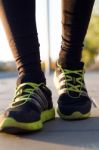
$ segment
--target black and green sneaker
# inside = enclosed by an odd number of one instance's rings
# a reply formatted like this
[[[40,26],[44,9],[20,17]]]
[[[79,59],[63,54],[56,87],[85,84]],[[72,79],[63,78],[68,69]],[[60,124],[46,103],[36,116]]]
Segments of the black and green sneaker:
[[[39,130],[43,128],[43,124],[44,122],[52,119],[55,117],[55,113],[52,102],[52,96],[51,92],[43,83],[39,84],[34,83],[30,82],[26,82],[21,84],[16,88],[15,95],[12,102],[9,107],[0,118],[0,130],[5,132],[12,133],[17,133],[34,131]]]
[[[58,105],[58,112],[59,116],[63,119],[71,120],[80,119],[88,118],[90,116],[91,104],[92,103],[91,99],[88,95],[88,93],[85,86],[84,79],[84,71],[83,66],[85,65],[81,62],[79,66],[75,67],[70,67],[70,70],[69,67],[65,69],[62,68],[61,65],[57,64],[56,70],[54,76],[54,82],[59,94]]]

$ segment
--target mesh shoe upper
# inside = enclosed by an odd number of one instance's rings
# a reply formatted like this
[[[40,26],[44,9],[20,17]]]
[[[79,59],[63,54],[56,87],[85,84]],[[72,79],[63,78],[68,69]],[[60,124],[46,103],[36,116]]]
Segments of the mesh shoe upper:
[[[91,104],[90,97],[89,99],[88,93],[85,86],[84,79],[84,73],[83,64],[79,66],[79,67],[75,69],[76,68],[71,67],[71,69],[68,68],[64,69],[58,64],[56,69],[54,81],[57,89],[58,89],[59,97],[58,101],[59,109],[61,109],[61,112],[64,113],[69,114],[76,111],[80,111],[81,113],[85,113],[90,110]]]
[[[42,111],[50,109],[53,107],[52,100],[52,96],[51,92],[43,83],[39,84],[37,84],[29,82],[30,83],[23,83],[19,85],[16,89],[14,98],[9,107],[4,113],[5,117],[12,117],[16,120],[20,122],[32,122],[40,119],[40,115]]]

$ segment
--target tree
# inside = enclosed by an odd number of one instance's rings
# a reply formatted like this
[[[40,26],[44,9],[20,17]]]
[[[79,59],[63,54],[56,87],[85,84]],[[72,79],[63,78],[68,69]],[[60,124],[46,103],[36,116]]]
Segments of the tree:
[[[99,16],[97,15],[93,15],[91,19],[89,27],[85,40],[85,45],[83,53],[82,58],[86,65],[86,66],[90,66],[94,61],[96,56],[99,52]]]

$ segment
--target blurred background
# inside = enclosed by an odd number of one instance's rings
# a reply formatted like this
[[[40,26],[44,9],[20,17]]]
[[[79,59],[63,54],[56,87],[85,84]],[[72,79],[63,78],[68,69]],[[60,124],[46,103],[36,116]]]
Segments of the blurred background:
[[[41,0],[43,1],[36,0],[36,4],[37,6],[36,10],[37,24],[38,33],[39,35],[40,49],[42,64],[42,68],[49,72],[50,68],[52,70],[54,70],[55,66],[55,63],[58,57],[58,54],[60,50],[61,36],[61,0]],[[83,52],[83,56],[82,58],[86,65],[86,69],[89,70],[99,70],[99,0],[96,0],[94,7],[92,16],[88,31],[85,41],[85,47]],[[9,46],[7,40],[1,21],[0,22],[0,71],[15,71],[16,69],[14,60]]]

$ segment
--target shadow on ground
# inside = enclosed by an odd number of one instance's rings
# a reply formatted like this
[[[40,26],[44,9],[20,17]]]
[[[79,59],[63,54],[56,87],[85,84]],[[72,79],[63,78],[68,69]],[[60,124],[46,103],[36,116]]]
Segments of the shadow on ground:
[[[32,134],[22,136],[27,139],[35,140],[40,141],[51,143],[58,144],[74,146],[76,146],[77,147],[86,145],[84,146],[90,145],[91,147],[93,143],[99,143],[99,112],[95,110],[95,111],[92,116],[93,117],[86,120],[74,121],[67,121],[61,120],[61,119],[57,117],[55,120],[45,123],[44,128],[42,132],[39,132]]]

